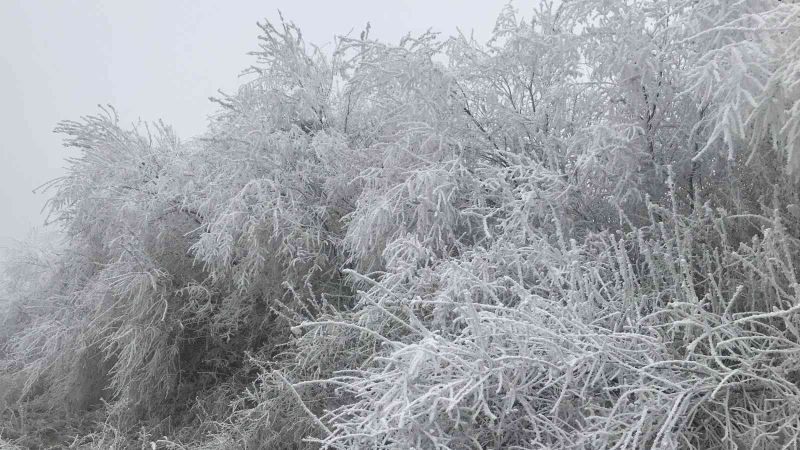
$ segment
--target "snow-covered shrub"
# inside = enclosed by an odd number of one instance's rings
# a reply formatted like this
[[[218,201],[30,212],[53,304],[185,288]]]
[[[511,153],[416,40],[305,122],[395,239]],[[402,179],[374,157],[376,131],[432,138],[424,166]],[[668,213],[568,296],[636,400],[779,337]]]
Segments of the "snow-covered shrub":
[[[204,135],[182,142],[162,123],[122,129],[112,109],[57,127],[77,153],[66,176],[52,183],[51,219],[61,226],[65,243],[53,254],[23,257],[11,266],[0,345],[0,384],[10,411],[33,411],[62,418],[77,448],[394,448],[398,449],[529,448],[793,448],[800,434],[799,299],[800,192],[797,185],[800,36],[800,5],[782,1],[577,0],[543,3],[523,19],[509,6],[501,12],[491,40],[484,44],[464,35],[443,39],[430,31],[390,45],[371,38],[368,26],[359,37],[341,36],[330,54],[305,43],[294,23],[266,23],[249,80],[236,92],[214,100],[221,106]]]

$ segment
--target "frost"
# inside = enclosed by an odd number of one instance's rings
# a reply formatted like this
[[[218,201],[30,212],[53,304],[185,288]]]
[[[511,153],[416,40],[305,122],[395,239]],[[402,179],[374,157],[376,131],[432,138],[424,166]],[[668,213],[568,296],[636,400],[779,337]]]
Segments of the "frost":
[[[236,92],[214,100],[221,106],[204,135],[182,142],[162,123],[122,128],[112,108],[56,128],[75,151],[66,176],[51,183],[50,220],[58,226],[64,242],[52,253],[25,245],[6,266],[0,337],[0,399],[13,417],[0,416],[3,429],[18,430],[19,417],[59,423],[74,439],[63,445],[88,448],[380,448],[384,449],[545,448],[794,448],[800,436],[800,372],[798,176],[800,164],[800,8],[796,3],[764,0],[706,2],[582,0],[544,3],[522,20],[510,6],[502,10],[490,42],[425,33],[390,44],[371,39],[368,28],[357,38],[341,36],[330,54],[304,42],[299,28],[290,22],[264,23],[251,79]],[[2,433],[2,446],[46,438],[27,425],[25,436]]]

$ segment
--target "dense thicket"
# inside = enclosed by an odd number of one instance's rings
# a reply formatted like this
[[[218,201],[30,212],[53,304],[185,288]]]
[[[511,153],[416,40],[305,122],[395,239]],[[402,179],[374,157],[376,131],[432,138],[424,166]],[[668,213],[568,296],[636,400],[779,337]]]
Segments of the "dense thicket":
[[[800,435],[800,190],[800,3],[775,0],[548,0],[521,20],[510,6],[502,12],[488,44],[467,37],[409,36],[394,45],[373,40],[367,28],[359,38],[339,37],[331,54],[306,44],[293,23],[265,23],[249,83],[222,99],[205,135],[182,142],[162,123],[122,128],[113,109],[57,126],[74,152],[66,176],[51,183],[50,211],[62,234],[41,248],[28,244],[8,266],[0,355],[0,445],[90,448],[277,448],[484,449],[797,448]]]

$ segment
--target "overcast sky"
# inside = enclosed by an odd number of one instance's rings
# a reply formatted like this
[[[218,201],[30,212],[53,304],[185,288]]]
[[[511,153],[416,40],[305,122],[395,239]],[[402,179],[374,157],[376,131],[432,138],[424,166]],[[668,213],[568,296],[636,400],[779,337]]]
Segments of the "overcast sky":
[[[208,116],[216,107],[207,99],[221,89],[232,92],[238,84],[238,74],[255,61],[246,52],[257,49],[258,21],[277,18],[278,10],[301,27],[306,40],[319,45],[332,42],[334,34],[359,33],[368,20],[372,24],[371,36],[396,42],[406,32],[421,32],[430,27],[447,35],[456,33],[456,26],[484,40],[489,36],[496,17],[507,0],[411,0],[397,1],[353,0],[262,0],[258,1],[144,0],[131,1],[97,0],[0,0],[0,151],[0,238],[25,238],[30,228],[43,222],[42,210],[47,194],[33,194],[32,189],[63,173],[64,159],[71,151],[61,147],[61,138],[51,131],[58,121],[96,113],[98,104],[112,104],[117,108],[125,125],[137,120],[162,120],[173,125],[181,138],[202,133]],[[537,0],[515,0],[513,4],[524,14]]]

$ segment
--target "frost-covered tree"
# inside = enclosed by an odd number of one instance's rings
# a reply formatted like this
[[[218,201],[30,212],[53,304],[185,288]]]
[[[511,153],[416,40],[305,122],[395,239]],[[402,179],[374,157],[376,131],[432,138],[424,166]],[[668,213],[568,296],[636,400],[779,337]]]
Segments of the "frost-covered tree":
[[[309,44],[291,22],[265,23],[250,78],[237,92],[214,99],[220,106],[204,135],[182,142],[162,123],[122,128],[112,108],[57,128],[76,151],[67,176],[52,182],[51,219],[63,233],[63,244],[52,254],[29,250],[9,265],[0,371],[5,410],[0,438],[20,444],[58,440],[29,424],[56,419],[74,447],[415,449],[514,448],[634,449],[645,448],[795,448],[800,438],[800,285],[796,268],[800,262],[800,4],[775,0],[697,2],[681,0],[546,0],[522,18],[510,5],[502,11],[488,43],[462,35],[443,39],[432,31],[391,44],[374,40],[366,27],[359,37],[341,36],[329,54]]]

